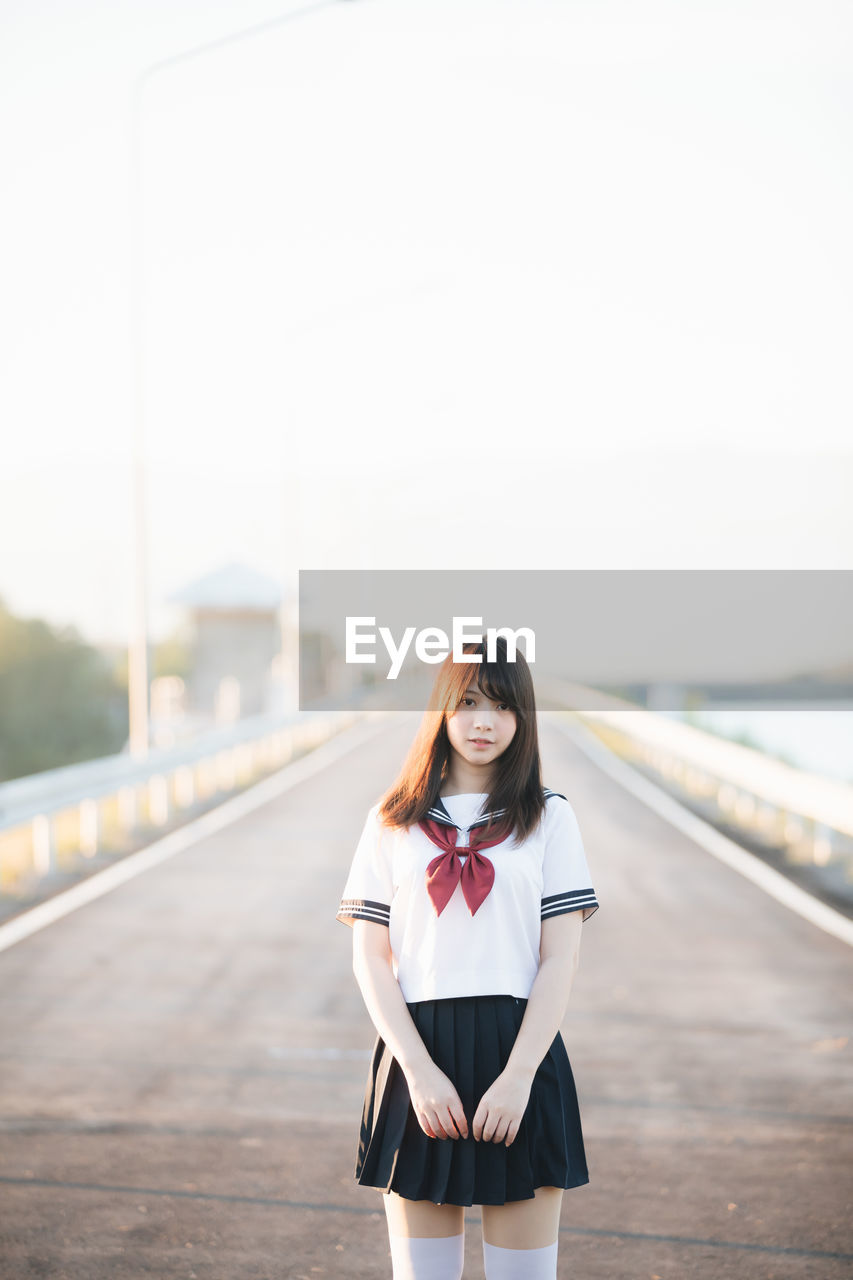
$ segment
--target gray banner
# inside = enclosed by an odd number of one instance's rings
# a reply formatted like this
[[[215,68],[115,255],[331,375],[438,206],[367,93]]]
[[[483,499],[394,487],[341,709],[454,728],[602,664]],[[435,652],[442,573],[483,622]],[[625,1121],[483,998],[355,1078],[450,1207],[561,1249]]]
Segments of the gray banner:
[[[307,710],[371,706],[405,710],[423,709],[443,657],[457,640],[485,637],[489,628],[519,632],[518,645],[532,667],[538,708],[604,709],[613,695],[661,710],[681,710],[689,702],[726,701],[763,708],[782,706],[818,707],[853,698],[853,570],[573,570],[489,571],[305,570],[299,576],[300,709]]]

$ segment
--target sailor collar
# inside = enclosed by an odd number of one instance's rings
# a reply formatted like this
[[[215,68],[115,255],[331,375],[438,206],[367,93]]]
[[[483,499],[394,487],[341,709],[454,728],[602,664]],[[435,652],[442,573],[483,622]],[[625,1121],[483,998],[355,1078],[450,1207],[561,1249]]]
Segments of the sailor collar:
[[[466,830],[470,831],[485,825],[490,819],[500,817],[505,814],[506,809],[491,811],[477,817],[473,823],[467,828],[458,826],[453,820],[443,803],[442,799],[439,795],[428,811],[426,817],[448,826],[454,826],[458,830]],[[564,799],[567,797],[548,788],[543,788],[544,799],[557,795]]]

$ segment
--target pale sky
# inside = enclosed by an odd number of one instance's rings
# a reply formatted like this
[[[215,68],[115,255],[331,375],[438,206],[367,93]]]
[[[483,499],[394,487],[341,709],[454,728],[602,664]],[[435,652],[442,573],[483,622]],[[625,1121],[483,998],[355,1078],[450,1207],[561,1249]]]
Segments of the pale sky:
[[[850,6],[818,0],[670,0],[353,0],[176,63],[150,78],[142,102],[147,359],[145,369],[152,630],[160,634],[174,618],[165,598],[194,577],[236,559],[291,584],[298,568],[853,568],[850,351],[853,347]],[[130,621],[132,388],[129,119],[132,83],[145,66],[302,7],[254,0],[6,1],[0,13],[0,95],[7,125],[0,142],[3,278],[0,337],[7,364],[0,386],[5,441],[0,489],[0,595],[18,612],[76,624],[92,639],[125,639]]]

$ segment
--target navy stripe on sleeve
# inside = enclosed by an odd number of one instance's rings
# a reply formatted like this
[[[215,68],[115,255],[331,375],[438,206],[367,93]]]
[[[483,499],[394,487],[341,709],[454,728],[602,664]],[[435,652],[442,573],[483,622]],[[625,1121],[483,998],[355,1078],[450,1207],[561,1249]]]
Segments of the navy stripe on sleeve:
[[[583,908],[592,907],[591,916],[600,905],[597,900],[593,888],[574,890],[548,896],[542,899],[541,910],[541,919],[566,913]]]
[[[345,923],[355,919],[362,919],[374,921],[381,924],[390,925],[390,905],[366,899],[342,899],[336,918]]]

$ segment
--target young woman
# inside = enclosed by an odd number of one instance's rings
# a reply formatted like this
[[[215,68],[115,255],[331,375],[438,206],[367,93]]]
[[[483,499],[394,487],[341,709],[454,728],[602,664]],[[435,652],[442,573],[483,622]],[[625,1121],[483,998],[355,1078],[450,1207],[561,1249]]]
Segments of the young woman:
[[[598,908],[574,811],[565,796],[542,787],[534,692],[529,668],[521,653],[510,663],[500,637],[495,660],[488,662],[484,643],[464,645],[467,662],[442,664],[421,726],[395,785],[369,810],[336,917],[353,928],[353,970],[377,1034],[365,1096],[355,1173],[357,1183],[382,1190],[395,1280],[458,1280],[463,1273],[464,1206],[482,1205],[484,1263],[487,1280],[551,1280],[555,1277],[562,1190],[589,1183],[576,1090],[560,1028],[578,963],[581,923]]]

